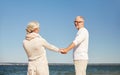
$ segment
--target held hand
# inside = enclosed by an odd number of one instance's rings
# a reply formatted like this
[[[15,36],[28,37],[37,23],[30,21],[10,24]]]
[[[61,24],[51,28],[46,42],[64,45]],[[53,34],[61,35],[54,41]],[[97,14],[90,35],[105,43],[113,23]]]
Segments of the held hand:
[[[60,50],[61,54],[67,54],[67,51],[65,49],[61,48]]]

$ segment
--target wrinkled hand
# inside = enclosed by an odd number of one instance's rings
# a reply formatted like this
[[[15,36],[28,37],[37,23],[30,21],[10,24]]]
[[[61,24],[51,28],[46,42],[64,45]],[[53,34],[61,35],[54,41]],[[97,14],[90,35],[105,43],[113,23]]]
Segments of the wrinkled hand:
[[[67,51],[63,48],[60,49],[61,54],[67,54]]]

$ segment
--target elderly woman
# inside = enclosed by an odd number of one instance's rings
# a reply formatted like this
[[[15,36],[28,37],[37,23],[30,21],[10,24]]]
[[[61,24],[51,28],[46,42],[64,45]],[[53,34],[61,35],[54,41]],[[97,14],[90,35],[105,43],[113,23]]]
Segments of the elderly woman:
[[[48,50],[52,50],[58,52],[59,52],[59,48],[58,48],[53,45],[49,43],[43,38],[39,35],[39,23],[35,21],[31,22],[30,22],[27,27],[26,32],[27,32],[26,37],[23,41],[23,45],[24,49],[25,50],[28,57],[28,62],[29,60],[28,66],[28,70],[27,75],[49,75],[48,61],[47,61],[45,48],[50,49]]]

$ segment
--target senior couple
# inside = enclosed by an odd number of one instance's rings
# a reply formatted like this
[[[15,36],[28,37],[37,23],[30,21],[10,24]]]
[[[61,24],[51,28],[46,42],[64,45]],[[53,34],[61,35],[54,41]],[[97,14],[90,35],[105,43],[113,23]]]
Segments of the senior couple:
[[[24,50],[25,50],[28,57],[28,70],[27,75],[49,75],[48,60],[47,62],[46,52],[45,48],[47,48],[47,49],[62,53],[63,54],[65,54],[72,49],[73,49],[73,58],[75,69],[75,71],[76,75],[86,75],[86,71],[88,60],[88,49],[89,35],[88,31],[84,26],[84,18],[81,16],[77,16],[75,19],[74,23],[76,28],[78,31],[75,38],[69,46],[65,48],[62,48],[60,49],[53,45],[47,42],[44,38],[39,35],[39,23],[34,21],[29,23],[26,29],[27,34],[26,35],[25,39],[23,40],[23,44]]]

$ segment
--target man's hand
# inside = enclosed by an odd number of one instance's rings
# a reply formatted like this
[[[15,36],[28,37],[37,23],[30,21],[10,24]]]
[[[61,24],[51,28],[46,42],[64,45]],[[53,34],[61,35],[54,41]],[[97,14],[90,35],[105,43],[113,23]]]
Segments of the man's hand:
[[[61,48],[60,50],[61,54],[67,54],[67,50],[66,52],[65,48]]]

